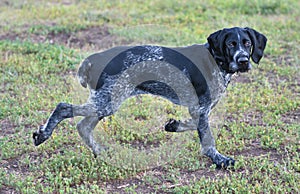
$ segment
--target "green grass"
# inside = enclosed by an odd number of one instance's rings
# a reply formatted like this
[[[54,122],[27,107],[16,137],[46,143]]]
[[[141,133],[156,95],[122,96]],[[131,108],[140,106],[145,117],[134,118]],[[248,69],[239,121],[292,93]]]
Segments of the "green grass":
[[[299,121],[300,103],[299,45],[300,41],[300,3],[295,0],[242,1],[232,0],[228,1],[214,0],[197,2],[193,1],[80,1],[76,0],[62,1],[29,0],[27,1],[14,0],[0,3],[0,75],[1,81],[0,106],[0,193],[155,193],[299,193],[300,165],[300,125]],[[91,53],[113,46],[123,44],[155,44],[171,46],[185,45],[206,42],[206,37],[211,33],[222,28],[234,26],[249,26],[265,34],[269,38],[264,57],[259,65],[254,65],[252,72],[234,77],[229,86],[226,94],[211,114],[211,123],[219,151],[236,159],[235,168],[217,171],[209,159],[200,155],[197,133],[193,132],[174,134],[164,132],[163,125],[170,118],[188,118],[187,110],[158,97],[144,96],[129,99],[123,103],[117,114],[102,121],[95,130],[95,136],[100,141],[112,149],[95,159],[89,149],[85,147],[76,130],[77,118],[64,121],[56,128],[51,138],[39,147],[34,147],[32,140],[32,132],[45,122],[51,111],[59,102],[82,103],[86,100],[88,91],[82,88],[74,76],[80,61]]]

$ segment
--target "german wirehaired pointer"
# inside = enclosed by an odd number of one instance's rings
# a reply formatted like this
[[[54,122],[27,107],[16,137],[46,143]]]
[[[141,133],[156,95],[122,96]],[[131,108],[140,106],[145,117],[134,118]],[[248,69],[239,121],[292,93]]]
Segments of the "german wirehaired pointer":
[[[140,46],[116,47],[103,52],[93,54],[86,58],[81,64],[78,71],[78,78],[82,86],[90,88],[90,96],[86,104],[80,105],[74,105],[66,103],[59,103],[45,124],[40,129],[33,133],[34,144],[38,146],[50,137],[56,125],[64,119],[79,116],[85,117],[77,125],[78,132],[87,146],[91,148],[94,154],[97,155],[106,148],[96,143],[91,132],[102,118],[114,114],[122,102],[128,97],[139,94],[151,94],[161,96],[175,103],[188,107],[191,119],[184,121],[179,121],[171,119],[165,124],[165,130],[169,132],[179,132],[189,130],[197,130],[200,138],[202,153],[212,159],[218,168],[234,165],[234,159],[224,156],[217,151],[212,133],[209,126],[209,114],[224,92],[233,74],[239,72],[246,72],[252,68],[250,58],[254,63],[258,64],[262,57],[266,45],[267,39],[264,35],[250,28],[243,28],[235,27],[217,31],[207,38],[208,42],[203,45],[194,45],[186,47],[176,47],[172,48],[146,45]]]

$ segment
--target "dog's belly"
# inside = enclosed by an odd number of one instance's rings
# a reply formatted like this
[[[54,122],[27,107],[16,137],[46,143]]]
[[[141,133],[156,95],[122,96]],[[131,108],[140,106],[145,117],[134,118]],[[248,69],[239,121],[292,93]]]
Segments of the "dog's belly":
[[[164,83],[156,81],[147,81],[137,86],[131,95],[134,96],[134,95],[145,94],[150,94],[160,96],[167,99],[176,104],[181,105],[181,103],[178,96],[174,90],[171,87]]]

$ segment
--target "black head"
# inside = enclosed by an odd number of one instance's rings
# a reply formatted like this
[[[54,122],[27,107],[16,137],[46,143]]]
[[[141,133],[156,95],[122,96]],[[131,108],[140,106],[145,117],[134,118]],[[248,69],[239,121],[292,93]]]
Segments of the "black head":
[[[263,55],[264,50],[266,45],[267,39],[264,35],[250,28],[240,28],[236,27],[234,28],[227,28],[216,32],[210,35],[207,40],[209,45],[210,50],[218,64],[228,73],[242,72],[246,72],[252,68],[250,61],[250,56],[254,63],[258,64]]]

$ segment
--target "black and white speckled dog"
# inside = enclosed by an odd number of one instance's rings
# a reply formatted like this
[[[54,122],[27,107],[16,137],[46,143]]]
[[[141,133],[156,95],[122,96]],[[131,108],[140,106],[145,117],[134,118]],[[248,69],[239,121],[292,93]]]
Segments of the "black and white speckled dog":
[[[177,104],[187,106],[192,118],[186,121],[169,120],[165,126],[165,130],[169,132],[178,132],[197,129],[202,147],[202,153],[211,158],[218,168],[234,165],[234,160],[219,153],[216,149],[214,140],[209,126],[208,117],[211,110],[223,94],[233,74],[237,72],[246,72],[251,69],[250,57],[257,65],[263,56],[267,40],[264,35],[250,28],[240,28],[236,27],[221,30],[214,33],[209,36],[205,45],[194,45],[186,47],[178,47],[172,48],[156,46],[132,46],[116,47],[106,51],[94,54],[86,58],[79,67],[78,76],[81,86],[90,88],[90,96],[87,103],[82,105],[75,105],[64,103],[59,103],[45,124],[40,129],[33,133],[34,144],[38,146],[50,137],[56,125],[64,119],[79,116],[85,116],[77,125],[78,131],[83,140],[92,150],[96,156],[105,148],[94,141],[92,131],[102,118],[113,114],[124,100],[131,96],[144,93],[158,95],[168,99]]]

